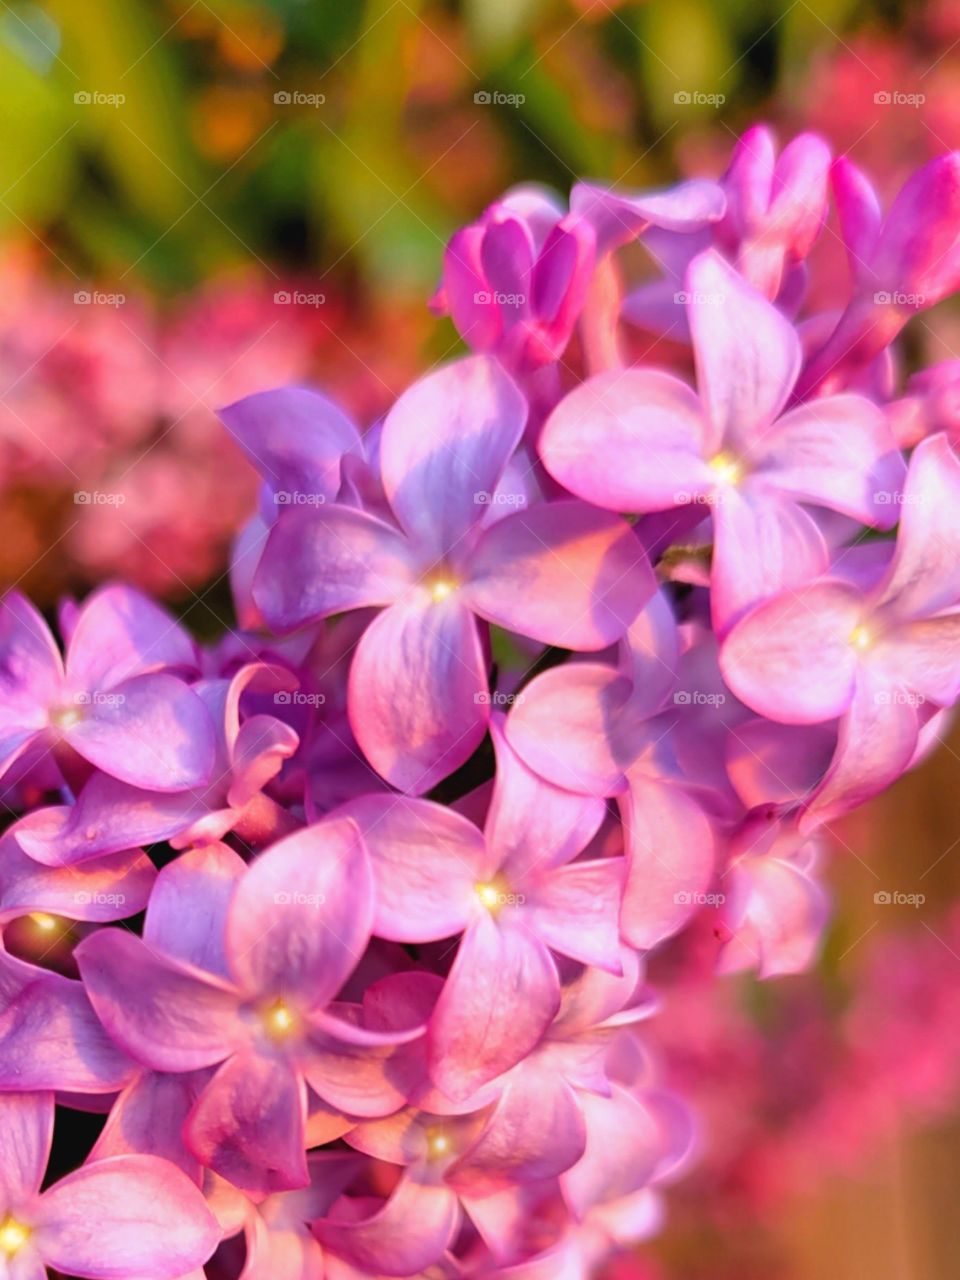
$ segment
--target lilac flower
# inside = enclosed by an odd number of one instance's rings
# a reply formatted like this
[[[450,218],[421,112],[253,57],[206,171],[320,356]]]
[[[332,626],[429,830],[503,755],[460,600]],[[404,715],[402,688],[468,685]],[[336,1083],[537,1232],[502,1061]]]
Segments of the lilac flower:
[[[836,576],[823,578],[759,604],[733,630],[722,647],[721,662],[727,681],[743,701],[768,718],[792,724],[812,724],[842,717],[834,761],[818,788],[806,826],[846,811],[891,783],[912,761],[928,703],[934,708],[952,704],[960,693],[960,523],[960,463],[941,434],[919,444],[912,457],[905,488],[895,554],[883,578],[869,590]]]
[[[174,1280],[203,1265],[215,1248],[221,1234],[198,1189],[171,1163],[152,1156],[126,1156],[86,1164],[40,1192],[53,1135],[54,1108],[52,1093],[0,1094],[0,1271],[11,1280],[42,1280],[48,1267],[93,1280]]]
[[[847,385],[852,373],[865,367],[888,347],[912,315],[933,305],[956,290],[960,280],[960,151],[930,161],[907,181],[884,218],[869,179],[846,158],[836,160],[833,172],[834,188],[854,286],[853,295],[828,337],[809,359],[796,389],[799,396],[822,394]]]
[[[478,357],[454,363],[418,382],[403,395],[385,420],[380,455],[383,486],[398,524],[338,503],[282,515],[271,533],[253,589],[267,622],[281,631],[351,608],[385,606],[358,643],[350,673],[349,706],[352,728],[366,757],[391,784],[416,794],[427,790],[468,758],[484,736],[489,715],[485,646],[475,615],[542,642],[598,650],[619,636],[654,588],[650,568],[634,534],[622,520],[575,500],[540,504],[502,516],[496,493],[523,430],[527,408],[516,387],[492,360]]]
[[[93,594],[72,623],[65,663],[41,615],[19,593],[9,593],[0,604],[0,774],[27,750],[54,750],[63,767],[69,767],[74,752],[87,762],[121,781],[158,791],[174,792],[205,783],[213,767],[213,731],[204,707],[188,685],[171,672],[196,669],[197,650],[178,624],[157,606],[132,589],[116,585]]]
[[[241,718],[240,704],[243,693],[253,689],[288,690],[296,685],[295,677],[282,669],[253,663],[243,667],[229,680],[200,680],[195,686],[195,695],[216,727],[215,759],[211,779],[206,787],[170,794],[143,791],[102,773],[93,774],[73,804],[36,809],[10,828],[21,848],[32,858],[51,867],[71,866],[124,850],[132,843],[143,845],[168,840],[177,847],[214,842],[237,828],[255,846],[297,826],[297,821],[262,791],[299,745],[296,733],[278,718],[263,714]]]
[[[740,137],[727,171],[720,185],[727,204],[722,219],[694,233],[688,227],[672,230],[651,229],[644,242],[665,272],[664,279],[641,285],[625,297],[623,311],[626,318],[643,327],[677,337],[686,336],[688,317],[682,304],[686,296],[685,276],[695,256],[712,246],[720,250],[747,281],[765,296],[791,312],[800,304],[805,287],[805,262],[826,218],[831,154],[828,145],[814,133],[799,134],[778,155],[774,135],[768,127],[758,124]]]
[[[597,259],[655,226],[688,233],[721,216],[724,198],[715,184],[697,179],[666,192],[620,193],[589,183],[574,185],[568,214],[550,192],[531,186],[516,187],[487,209],[480,220],[454,234],[445,250],[443,280],[432,305],[437,312],[450,314],[460,334],[475,352],[496,354],[506,367],[522,375],[562,357],[585,305]]]
[[[563,792],[529,771],[506,743],[499,720],[490,723],[499,767],[484,833],[455,812],[428,801],[375,795],[348,803],[339,812],[357,821],[370,852],[375,890],[373,932],[397,942],[425,942],[463,934],[455,960],[429,1024],[429,1067],[432,1080],[452,1099],[464,1099],[524,1057],[539,1042],[560,1006],[560,982],[551,950],[616,972],[619,968],[618,916],[623,868],[619,859],[574,861],[598,829],[605,810],[600,799]]]
[[[242,1188],[262,1192],[306,1186],[308,1179],[304,1153],[307,1084],[335,1106],[343,1100],[362,1112],[363,1099],[347,1073],[352,1045],[378,1045],[399,1039],[370,1032],[331,1002],[361,957],[369,938],[373,907],[368,859],[355,824],[348,820],[326,821],[282,839],[248,867],[222,845],[184,855],[161,872],[148,912],[142,940],[124,931],[106,929],[86,939],[75,952],[84,983],[103,1024],[115,1041],[147,1068],[167,1073],[219,1066],[187,1120],[186,1141],[198,1159]]]
[[[847,394],[828,398],[782,413],[800,370],[800,343],[790,323],[713,251],[694,260],[688,273],[690,319],[700,392],[699,398],[680,380],[659,370],[638,368],[601,374],[583,383],[561,402],[545,426],[540,448],[544,463],[558,481],[585,500],[616,510],[656,512],[689,502],[707,504],[714,521],[714,551],[711,584],[715,626],[723,628],[747,606],[777,590],[807,582],[826,568],[826,549],[820,529],[801,504],[820,504],[868,524],[888,528],[896,513],[879,495],[896,494],[904,467],[881,410],[865,397]]]

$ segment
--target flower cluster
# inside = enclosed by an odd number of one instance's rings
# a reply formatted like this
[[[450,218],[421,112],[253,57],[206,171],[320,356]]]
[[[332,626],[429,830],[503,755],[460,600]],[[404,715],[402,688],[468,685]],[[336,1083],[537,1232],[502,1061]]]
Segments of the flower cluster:
[[[426,374],[365,432],[331,399],[303,387],[257,393],[222,410],[224,427],[262,475],[260,508],[237,539],[230,572],[239,627],[202,650],[173,617],[128,585],[109,585],[58,613],[59,645],[43,616],[14,591],[0,605],[0,790],[15,819],[0,840],[0,1263],[18,1280],[51,1266],[83,1276],[175,1280],[202,1276],[296,1278],[584,1277],[657,1228],[665,1186],[696,1150],[696,1126],[683,1101],[662,1083],[640,1025],[657,1011],[646,956],[694,919],[710,918],[719,971],[797,972],[812,960],[828,909],[815,873],[827,824],[887,786],[932,747],[960,691],[960,466],[935,404],[904,419],[904,402],[943,396],[936,372],[896,400],[891,347],[910,315],[948,295],[960,280],[960,155],[934,161],[910,179],[885,216],[866,176],[809,134],[783,149],[760,127],[740,140],[725,177],[642,194],[577,184],[566,207],[539,188],[514,189],[450,241],[434,309],[449,316],[473,353]],[[40,1193],[56,1103],[106,1117],[85,1164]],[[839,233],[850,257],[850,297],[835,315],[803,307],[820,237]],[[628,363],[626,326],[652,331],[663,360]],[[639,244],[650,269],[628,284],[621,249]]]

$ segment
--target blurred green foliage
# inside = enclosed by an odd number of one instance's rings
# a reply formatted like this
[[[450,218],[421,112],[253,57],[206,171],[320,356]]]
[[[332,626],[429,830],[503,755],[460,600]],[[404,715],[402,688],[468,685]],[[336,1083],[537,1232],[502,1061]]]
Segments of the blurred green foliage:
[[[420,297],[436,277],[442,243],[509,182],[532,178],[566,188],[576,174],[640,185],[670,177],[685,140],[709,153],[760,112],[790,118],[797,89],[817,54],[844,47],[850,30],[870,26],[895,33],[907,10],[895,4],[864,8],[854,0],[658,0],[624,4],[597,0],[136,0],[9,0],[0,16],[0,100],[5,144],[0,155],[0,211],[4,236],[42,240],[66,271],[94,278],[142,282],[157,293],[175,293],[220,270],[259,260],[265,269],[296,267],[320,276],[334,265],[364,283]]]

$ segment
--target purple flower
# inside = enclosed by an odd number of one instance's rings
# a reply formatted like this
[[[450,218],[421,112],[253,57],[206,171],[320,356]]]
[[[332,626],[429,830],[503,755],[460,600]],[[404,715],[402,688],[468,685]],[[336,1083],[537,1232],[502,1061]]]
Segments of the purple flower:
[[[153,1156],[124,1156],[86,1164],[40,1192],[53,1135],[54,1109],[52,1093],[0,1094],[0,1272],[12,1280],[42,1280],[48,1267],[93,1280],[174,1280],[199,1267],[211,1256],[220,1238],[219,1228],[197,1188],[171,1163]]]
[[[104,930],[85,940],[75,952],[87,991],[109,1035],[144,1066],[163,1073],[219,1067],[189,1115],[185,1134],[188,1147],[199,1160],[243,1188],[263,1192],[307,1185],[304,1145],[308,1083],[326,1102],[362,1113],[364,1098],[350,1076],[352,1047],[395,1043],[399,1037],[373,1033],[353,1019],[349,1007],[330,1010],[336,995],[360,959],[369,939],[373,907],[368,857],[354,822],[329,820],[282,839],[247,868],[239,857],[221,845],[184,855],[162,871],[148,909],[143,940],[121,930]],[[375,1115],[382,1104],[377,1095],[371,1103]]]
[[[913,454],[905,487],[895,554],[880,581],[868,588],[836,576],[822,578],[759,604],[731,632],[721,650],[721,664],[728,683],[743,701],[768,718],[800,726],[842,717],[835,757],[815,796],[805,826],[848,810],[889,784],[906,769],[917,750],[919,731],[928,711],[954,703],[960,691],[960,466],[944,435],[921,442]]]
[[[0,603],[0,774],[29,750],[54,750],[63,768],[71,769],[74,755],[123,782],[157,791],[175,792],[206,783],[214,764],[213,729],[203,705],[187,684],[170,672],[195,670],[198,658],[193,643],[170,616],[133,589],[117,585],[101,589],[87,600],[71,624],[65,662],[40,614],[19,593],[11,592]]]
[[[838,395],[783,412],[800,370],[800,342],[790,323],[712,250],[694,260],[687,275],[690,317],[700,396],[674,376],[654,369],[617,370],[589,379],[560,402],[544,428],[540,452],[550,473],[571,492],[602,507],[639,512],[659,512],[684,503],[703,504],[713,517],[714,545],[711,590],[715,626],[722,628],[750,604],[780,589],[803,584],[826,569],[826,547],[821,532],[802,504],[820,504],[868,524],[888,527],[896,513],[883,497],[898,492],[904,465],[881,410],[864,396]]]
[[[631,529],[619,518],[576,501],[542,503],[504,515],[499,500],[501,479],[522,435],[527,408],[514,383],[492,360],[478,356],[448,366],[416,383],[400,399],[385,420],[380,451],[382,481],[396,524],[352,506],[335,504],[283,514],[271,533],[253,589],[267,622],[281,631],[351,608],[387,606],[368,627],[357,646],[350,673],[348,700],[351,724],[361,749],[377,770],[400,790],[423,793],[465,761],[483,738],[489,716],[486,645],[475,616],[543,642],[578,649],[600,649],[619,637],[654,588],[650,566]]]

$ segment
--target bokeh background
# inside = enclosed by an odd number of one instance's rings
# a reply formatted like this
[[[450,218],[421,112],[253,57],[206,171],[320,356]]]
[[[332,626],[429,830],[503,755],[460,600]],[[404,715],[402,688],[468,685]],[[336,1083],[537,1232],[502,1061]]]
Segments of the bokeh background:
[[[120,574],[166,597],[200,635],[216,636],[231,619],[225,569],[230,536],[255,504],[255,477],[218,428],[213,409],[253,390],[296,380],[318,384],[368,424],[415,374],[458,350],[453,328],[427,311],[446,238],[512,182],[535,179],[565,190],[579,176],[643,188],[694,173],[720,174],[736,134],[760,117],[787,134],[812,127],[870,170],[887,198],[922,160],[960,145],[960,5],[954,0],[646,0],[44,0],[2,0],[0,12],[0,576],[45,604]],[[671,1192],[668,1224],[641,1256],[618,1267],[616,1280],[947,1280],[960,1274],[954,1202],[960,1167],[960,919],[950,909],[960,887],[960,737],[954,735],[930,764],[841,828],[828,873],[838,900],[824,955],[814,973],[773,983],[697,980],[696,931],[660,962],[676,979],[656,1038],[663,1069],[698,1102],[705,1122],[701,1163]],[[916,319],[906,346],[907,368],[958,353],[958,313],[948,305]],[[830,229],[821,242],[825,304],[844,268]]]

